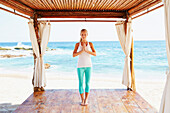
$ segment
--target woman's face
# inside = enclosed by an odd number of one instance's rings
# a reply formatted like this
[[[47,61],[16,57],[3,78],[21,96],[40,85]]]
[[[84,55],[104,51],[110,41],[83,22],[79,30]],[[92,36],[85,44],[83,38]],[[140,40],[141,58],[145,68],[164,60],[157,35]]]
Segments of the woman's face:
[[[86,40],[86,38],[88,35],[89,34],[85,31],[82,31],[80,35],[81,35],[82,40]]]

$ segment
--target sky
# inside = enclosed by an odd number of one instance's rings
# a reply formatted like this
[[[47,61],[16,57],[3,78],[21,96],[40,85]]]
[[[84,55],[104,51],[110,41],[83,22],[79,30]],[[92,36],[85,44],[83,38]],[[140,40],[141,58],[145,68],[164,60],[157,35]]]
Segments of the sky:
[[[76,42],[80,40],[80,33],[81,29],[85,29],[84,28],[88,30],[88,34],[87,39],[89,41],[118,41],[117,33],[116,31],[115,22],[52,22],[51,25],[51,32],[49,41],[52,42],[72,41]],[[165,40],[165,36],[164,15],[164,7],[155,10],[137,18],[133,20],[132,19],[133,35],[134,40]],[[28,25],[28,20],[19,16],[10,13],[2,10],[0,10],[0,42],[30,42],[30,37]],[[5,6],[1,5],[0,4],[1,7],[6,8]]]

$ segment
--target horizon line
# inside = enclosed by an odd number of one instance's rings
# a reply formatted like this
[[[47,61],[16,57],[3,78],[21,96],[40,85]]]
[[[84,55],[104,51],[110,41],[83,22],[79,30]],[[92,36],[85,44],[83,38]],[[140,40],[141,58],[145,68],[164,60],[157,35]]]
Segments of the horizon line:
[[[115,41],[115,42],[120,40],[106,40],[107,41],[103,40],[98,40],[100,41],[91,41],[94,42],[112,42],[110,41],[114,42]],[[133,40],[136,41],[165,41],[165,39],[163,40]],[[48,41],[51,42],[80,42],[78,41]],[[13,41],[16,42],[26,42],[24,41]],[[8,41],[3,41],[5,42],[0,42],[0,43],[4,43]],[[32,42],[30,41],[25,41],[28,42]],[[13,43],[12,41],[11,43]]]

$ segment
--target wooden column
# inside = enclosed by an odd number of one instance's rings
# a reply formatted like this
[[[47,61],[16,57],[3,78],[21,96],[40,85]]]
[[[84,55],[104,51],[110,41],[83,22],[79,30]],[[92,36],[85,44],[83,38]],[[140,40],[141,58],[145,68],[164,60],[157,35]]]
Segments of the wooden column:
[[[124,28],[125,30],[125,36],[127,32],[127,23],[129,18],[127,14],[126,16],[126,19]],[[129,90],[130,89],[127,85],[127,90]]]
[[[39,29],[38,28],[38,23],[37,16],[39,15],[35,14],[34,17],[33,21],[34,19],[34,27],[37,39],[39,47],[40,47],[40,38],[38,34]]]
[[[131,87],[129,87],[131,88],[127,87],[127,90],[132,90],[136,91],[135,80],[134,67],[133,60],[134,62],[134,56],[133,47],[134,49],[133,36],[132,39],[131,47],[130,56],[131,60],[130,63],[131,77]],[[127,22],[129,21],[129,17],[128,12],[126,16],[125,27],[125,35],[127,31]],[[133,32],[133,31],[132,30],[132,32]]]
[[[35,70],[35,62],[36,56],[33,50],[34,63],[34,69],[32,70]],[[34,87],[34,72],[33,72],[32,84]]]
[[[37,18],[38,16],[35,12],[34,16],[33,21],[34,19],[34,27],[36,35],[37,41],[38,41],[39,49],[40,50],[40,38],[38,34],[39,29],[38,28],[38,22]],[[35,66],[36,56],[33,50],[34,62],[34,68],[35,70]],[[41,90],[37,87],[34,87],[34,91],[39,91]],[[32,84],[34,85],[34,76],[33,74]],[[41,52],[42,51],[40,51],[40,52]]]
[[[133,38],[132,36],[131,50],[130,56],[131,60],[130,62],[131,76],[131,87],[133,91],[136,91],[135,79],[134,66],[134,62],[133,64],[134,60],[134,43]],[[132,30],[132,32],[133,32],[133,31]]]

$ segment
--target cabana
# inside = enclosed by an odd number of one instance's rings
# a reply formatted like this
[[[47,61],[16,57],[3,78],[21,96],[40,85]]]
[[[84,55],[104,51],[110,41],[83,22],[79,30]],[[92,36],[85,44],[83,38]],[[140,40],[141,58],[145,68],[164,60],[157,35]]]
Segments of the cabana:
[[[53,99],[57,96],[59,96],[57,101],[61,104],[62,103],[61,98],[65,99],[63,95],[70,92],[70,90],[45,90],[46,82],[45,70],[43,60],[43,56],[45,52],[50,36],[51,22],[117,22],[115,24],[120,44],[125,55],[125,59],[123,72],[122,79],[122,84],[126,86],[128,90],[106,90],[108,89],[100,90],[93,89],[90,94],[93,96],[97,94],[100,99],[105,93],[109,94],[103,98],[107,100],[107,103],[115,103],[112,108],[104,109],[104,107],[108,106],[105,102],[103,106],[97,106],[103,108],[102,109],[95,107],[87,108],[92,112],[99,110],[108,110],[115,112],[157,112],[136,92],[135,81],[135,77],[133,61],[134,57],[133,52],[133,32],[132,23],[133,19],[137,18],[141,16],[157,9],[163,6],[165,10],[166,46],[168,62],[170,67],[170,23],[170,0],[111,0],[26,0],[0,0],[0,4],[1,4],[10,8],[14,11],[1,7],[0,9],[27,19],[30,32],[30,38],[32,45],[33,49],[34,61],[34,70],[32,82],[34,89],[34,93],[25,101],[18,108],[15,112],[19,112],[30,111],[35,110],[40,111],[44,110],[48,112],[52,112],[55,108],[59,112],[63,110],[57,103],[57,105],[52,102],[56,106],[51,108],[47,100],[53,98],[49,94],[53,92],[57,93]],[[170,83],[169,72],[167,72],[167,79],[163,95],[160,109],[160,113],[170,113]],[[44,18],[78,18],[78,20],[40,20]],[[78,112],[82,110],[74,104],[71,109],[67,106],[66,112],[72,111],[76,111]],[[75,97],[77,90],[72,90],[71,96],[75,99],[79,100]],[[42,106],[35,106],[42,103],[48,106],[41,108]],[[70,102],[74,102],[73,98],[70,98]],[[91,96],[89,99],[96,102]],[[36,107],[36,109],[31,107],[31,105]],[[110,97],[109,96],[117,95],[118,96]],[[85,18],[85,20],[79,19],[81,18]],[[112,98],[113,101],[108,101]],[[24,106],[29,104],[30,106]]]

